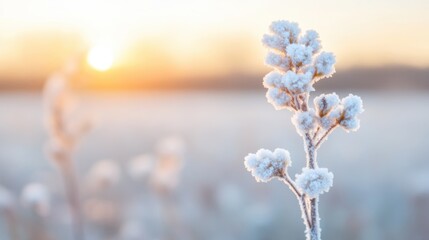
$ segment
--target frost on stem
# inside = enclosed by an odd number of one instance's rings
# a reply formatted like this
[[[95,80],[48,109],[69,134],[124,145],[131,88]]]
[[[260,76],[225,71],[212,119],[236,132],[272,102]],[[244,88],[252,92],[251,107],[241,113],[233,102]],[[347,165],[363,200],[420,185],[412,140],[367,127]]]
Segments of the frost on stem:
[[[296,183],[299,188],[306,194],[311,198],[314,198],[325,192],[328,192],[330,188],[333,184],[333,173],[329,172],[327,168],[317,168],[313,169],[307,168],[303,168],[301,174],[296,174]]]
[[[255,178],[259,182],[267,182],[275,177],[283,177],[286,171],[286,168],[291,165],[291,161],[289,152],[284,149],[277,148],[273,152],[269,150],[263,149],[258,150],[256,154],[249,154],[245,157],[245,161],[244,163],[247,170],[250,171]]]

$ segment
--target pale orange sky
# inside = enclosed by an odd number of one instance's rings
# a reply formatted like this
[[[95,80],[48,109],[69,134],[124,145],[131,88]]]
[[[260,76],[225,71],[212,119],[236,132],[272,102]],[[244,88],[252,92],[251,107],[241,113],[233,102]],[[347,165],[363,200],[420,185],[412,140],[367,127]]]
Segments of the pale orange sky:
[[[263,59],[265,51],[260,43],[261,36],[266,32],[271,20],[285,19],[298,22],[303,30],[314,29],[320,33],[324,50],[335,52],[339,69],[357,66],[379,66],[391,64],[401,64],[429,68],[429,0],[368,0],[352,1],[348,0],[302,1],[269,0],[259,1],[232,0],[228,1],[212,0],[203,1],[193,0],[176,1],[172,0],[30,0],[0,0],[0,75],[26,77],[45,74],[61,64],[69,56],[82,49],[100,43],[110,45],[114,50],[116,59],[114,64],[115,68],[139,68],[154,72],[167,68],[180,75],[219,74],[237,71],[250,73],[264,71]]]

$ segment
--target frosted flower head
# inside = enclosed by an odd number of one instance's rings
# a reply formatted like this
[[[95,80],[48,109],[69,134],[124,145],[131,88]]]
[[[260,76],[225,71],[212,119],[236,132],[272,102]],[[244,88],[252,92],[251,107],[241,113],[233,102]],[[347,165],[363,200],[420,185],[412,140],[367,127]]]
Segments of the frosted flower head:
[[[316,116],[313,109],[309,109],[309,111],[305,111],[305,112],[300,111],[296,112],[292,118],[292,122],[295,126],[299,134],[302,135],[309,132],[315,128],[317,121]]]
[[[285,42],[291,43],[295,43],[296,42],[301,31],[297,23],[284,20],[278,20],[280,21],[275,21],[271,23],[270,28],[271,31],[275,34],[281,37],[286,40],[289,40]]]
[[[339,97],[336,93],[332,93],[330,94],[322,94],[314,99],[314,104],[316,111],[319,116],[319,117],[323,117],[336,107],[337,107],[340,101]]]
[[[342,112],[342,116],[339,123],[345,130],[350,131],[355,131],[359,129],[360,125],[360,121],[357,117],[357,115],[361,114],[364,110],[362,101],[360,97],[350,94],[350,95],[342,99],[341,103],[342,103],[343,110]]]
[[[309,74],[296,73],[292,71],[288,71],[282,78],[282,81],[288,90],[296,94],[313,91],[314,89],[311,84],[312,78],[313,77]]]
[[[262,43],[267,47],[284,53],[289,40],[285,40],[285,39],[281,37],[276,35],[272,35],[264,34],[262,39]],[[288,42],[285,42],[286,41]]]
[[[328,192],[330,188],[333,184],[333,173],[329,172],[327,168],[319,168],[313,169],[307,168],[303,168],[301,174],[296,174],[296,183],[298,187],[303,192],[311,198],[314,198],[325,192]]]
[[[267,182],[274,177],[282,177],[285,173],[287,167],[291,165],[291,161],[289,152],[284,149],[277,148],[272,152],[268,150],[264,149],[260,149],[256,154],[248,154],[245,158],[244,164],[247,170],[250,171],[255,178],[259,182]]]
[[[300,37],[299,42],[301,44],[312,49],[312,53],[315,54],[319,52],[322,46],[319,38],[319,34],[316,31],[312,30],[308,30],[304,35]]]
[[[335,74],[335,70],[334,65],[336,61],[335,57],[333,53],[327,52],[321,52],[316,58],[314,64],[314,66],[316,70],[317,76],[321,78],[326,77],[331,77],[334,72]]]
[[[128,171],[131,177],[135,180],[141,180],[148,176],[154,169],[156,158],[153,156],[149,154],[144,154],[130,160],[128,164]]]
[[[14,205],[14,198],[9,190],[1,186],[0,187],[0,212],[10,210]]]
[[[292,43],[296,43],[301,30],[300,29],[297,23],[286,21],[274,21],[270,26],[271,34],[266,34],[263,36],[262,43],[267,47],[285,53],[287,46]]]
[[[280,88],[285,87],[282,81],[282,79],[283,75],[280,72],[276,71],[272,71],[263,77],[263,86],[266,88]]]
[[[24,188],[22,193],[21,198],[23,205],[28,207],[30,208],[36,213],[40,216],[47,216],[49,212],[50,208],[50,195],[48,190],[44,185],[37,183],[31,183]]]
[[[91,185],[94,189],[95,190],[99,190],[109,188],[113,186],[118,183],[121,177],[121,172],[120,168],[117,163],[111,160],[102,160],[94,164],[89,173],[89,180]]]
[[[288,57],[284,56],[284,54],[279,54],[269,51],[265,59],[265,64],[274,68],[280,71],[285,72],[289,70],[290,70],[290,62]]]
[[[290,44],[286,49],[287,54],[290,58],[293,65],[298,67],[306,65],[310,63],[311,63],[312,57],[312,48],[299,44]]]
[[[343,110],[341,109],[343,109],[341,105],[338,105],[338,106],[334,108],[327,114],[322,117],[319,117],[319,123],[322,128],[326,130],[330,128],[336,124],[339,120],[341,117]]]
[[[342,99],[342,102],[341,100],[344,110],[344,117],[347,118],[353,118],[360,114],[364,111],[363,107],[363,103],[360,97],[355,95],[349,94],[350,95]]]
[[[267,101],[273,105],[276,110],[280,110],[282,109],[289,108],[291,105],[291,97],[284,91],[278,88],[269,88],[266,94]]]

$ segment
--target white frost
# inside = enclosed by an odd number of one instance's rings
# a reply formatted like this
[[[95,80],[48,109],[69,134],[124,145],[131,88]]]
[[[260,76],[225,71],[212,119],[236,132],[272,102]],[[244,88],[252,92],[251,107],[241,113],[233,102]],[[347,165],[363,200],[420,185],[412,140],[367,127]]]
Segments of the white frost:
[[[275,50],[277,50],[281,52],[285,52],[286,48],[285,38],[284,40],[282,37],[275,35],[271,35],[265,34],[264,36],[263,34],[262,42],[266,47],[271,48]]]
[[[319,117],[322,117],[326,115],[339,104],[340,100],[337,94],[336,93],[332,93],[330,94],[322,94],[314,99],[314,103],[317,114],[318,112]]]
[[[278,88],[269,88],[266,94],[267,101],[272,104],[275,108],[277,110],[285,109],[286,108],[290,107],[291,103],[291,97],[284,91]]]
[[[292,71],[288,71],[285,75],[283,75],[282,81],[287,88],[292,92],[297,94],[307,92],[315,90],[314,89],[311,84],[312,76],[309,74],[304,74],[298,73],[298,74]]]
[[[289,152],[284,149],[277,148],[272,152],[268,150],[264,149],[260,149],[256,154],[248,154],[245,158],[244,164],[247,170],[250,171],[255,178],[259,182],[266,182],[270,180],[274,177],[279,177],[283,176],[285,171],[287,167],[291,165],[291,161]]]
[[[335,74],[335,70],[334,65],[336,61],[335,57],[333,53],[327,52],[322,52],[316,57],[314,65],[316,69],[317,73],[320,77],[331,77],[334,72]]]
[[[287,54],[290,58],[292,62],[295,66],[302,66],[311,63],[312,57],[312,48],[299,44],[290,44],[286,49]]]
[[[319,37],[319,35],[316,31],[312,30],[307,30],[305,34],[299,38],[299,43],[311,48],[312,49],[312,53],[315,54],[320,51],[321,47],[322,47],[321,44]]]
[[[316,124],[316,117],[313,109],[309,109],[311,110],[303,112],[300,111],[295,113],[293,117],[292,118],[292,122],[295,126],[299,134],[302,135],[309,132],[315,128]]]
[[[280,88],[285,87],[282,79],[283,75],[277,71],[272,71],[263,77],[263,84],[265,88]]]
[[[288,57],[283,54],[280,54],[269,51],[265,59],[265,64],[274,68],[280,71],[285,72],[289,70],[290,70],[290,62]]]
[[[284,20],[280,20],[278,21],[274,21],[270,26],[270,30],[275,34],[287,40],[289,40],[289,44],[290,43],[296,42],[301,31],[297,23]]]
[[[330,188],[333,184],[333,173],[329,172],[327,168],[319,168],[313,169],[307,168],[303,168],[301,174],[296,174],[296,183],[299,188],[307,195],[311,198],[314,198],[325,192],[328,192]]]
[[[342,118],[339,123],[345,130],[351,131],[355,131],[359,129],[360,125],[360,121],[357,117],[357,115],[362,113],[364,110],[362,101],[360,97],[351,94],[341,100],[343,108]]]

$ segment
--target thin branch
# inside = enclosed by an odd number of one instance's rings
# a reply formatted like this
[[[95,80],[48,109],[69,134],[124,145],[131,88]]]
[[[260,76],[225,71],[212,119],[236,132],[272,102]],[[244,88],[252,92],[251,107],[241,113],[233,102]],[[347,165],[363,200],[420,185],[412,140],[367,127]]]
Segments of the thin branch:
[[[309,213],[306,199],[306,195],[304,193],[301,197],[300,202],[302,207],[302,211],[303,211],[305,215],[305,219],[307,224],[310,229],[312,225],[312,222],[310,218],[310,214]]]
[[[315,150],[316,148],[317,150],[320,145],[326,138],[335,128],[336,127],[338,126],[337,122],[336,124],[332,125],[322,136],[318,141],[315,146]]]
[[[296,186],[292,179],[291,179],[287,173],[285,173],[281,178],[289,187],[296,196],[302,209],[303,214],[305,219],[304,220],[310,229],[311,225],[310,216],[306,200],[306,195],[302,193],[301,192]]]
[[[316,141],[316,138],[321,128],[319,127],[321,126],[318,126],[312,138],[314,142],[315,139]]]
[[[301,198],[302,194],[298,189],[293,181],[286,172],[281,178],[290,188],[295,195],[296,195],[298,199]]]
[[[296,95],[295,94],[294,99],[295,103],[297,107],[297,110],[300,110],[301,108],[299,102],[299,101]]]

